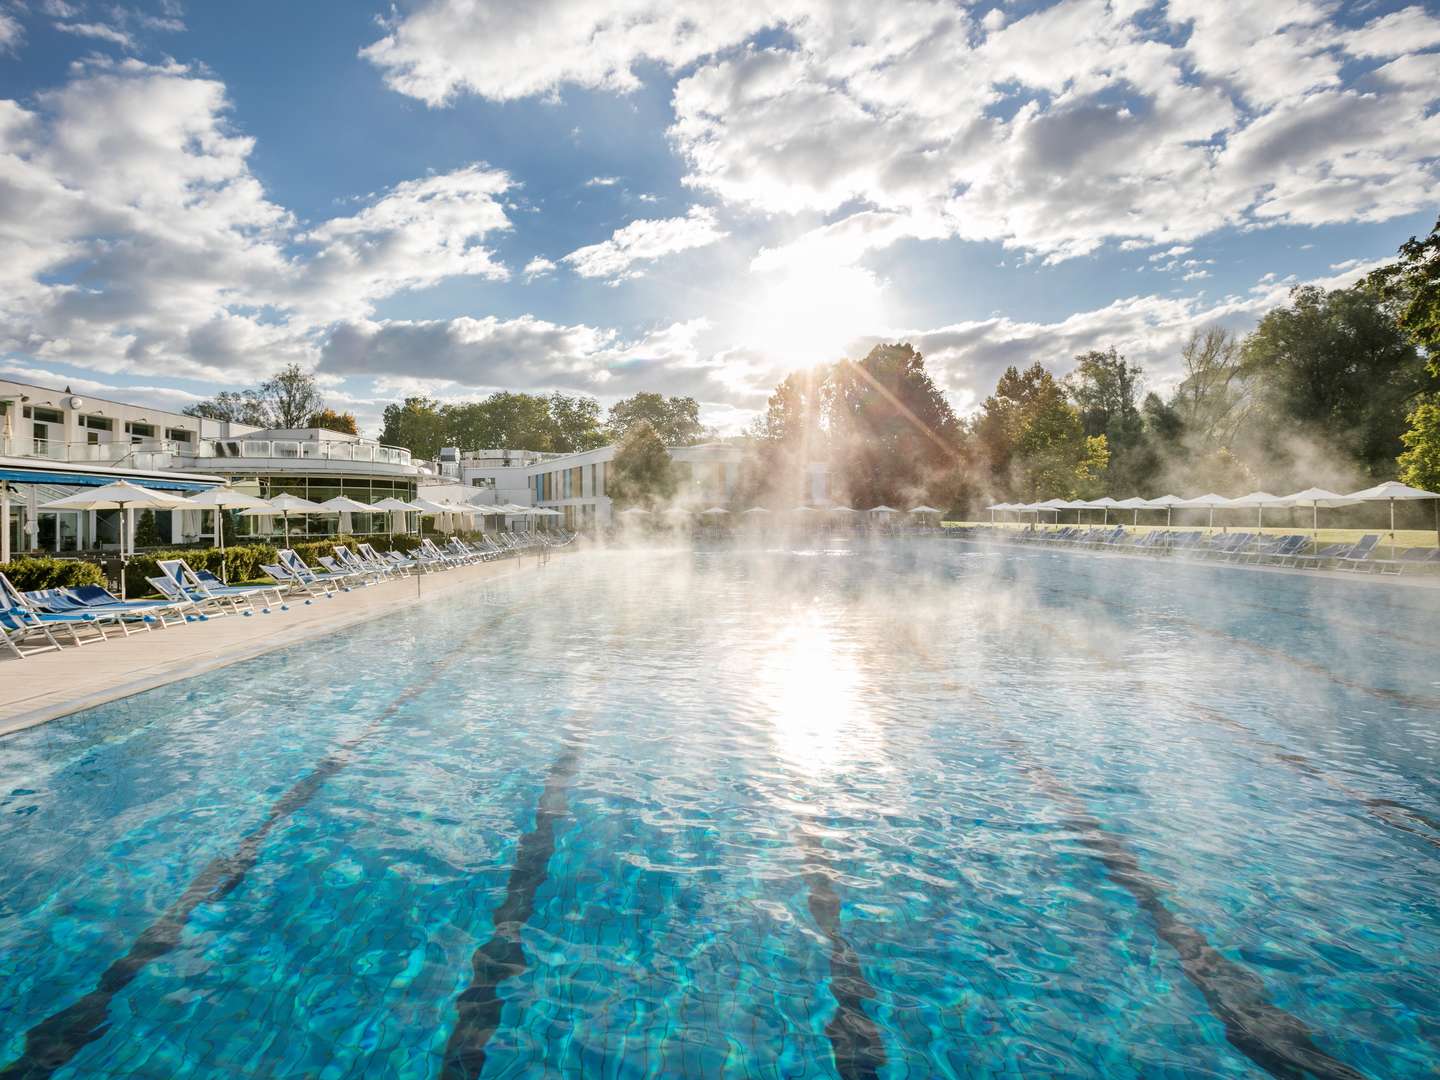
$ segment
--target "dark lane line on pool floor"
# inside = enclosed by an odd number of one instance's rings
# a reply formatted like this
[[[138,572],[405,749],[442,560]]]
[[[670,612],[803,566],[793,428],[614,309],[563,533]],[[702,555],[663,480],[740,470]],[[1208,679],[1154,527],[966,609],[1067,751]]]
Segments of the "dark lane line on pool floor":
[[[876,999],[878,993],[863,973],[857,952],[844,936],[840,920],[840,900],[831,877],[833,866],[819,839],[802,824],[795,831],[806,859],[804,876],[809,888],[808,906],[812,916],[830,944],[830,991],[836,1002],[836,1012],[824,1030],[830,1042],[838,1074],[844,1080],[873,1080],[887,1062],[880,1028],[864,1009],[864,1001]]]
[[[442,1080],[471,1080],[481,1075],[486,1061],[486,1048],[500,1022],[504,1003],[499,995],[500,984],[523,973],[528,966],[520,935],[533,914],[536,894],[549,875],[549,865],[556,846],[556,822],[569,813],[568,792],[577,770],[580,747],[572,742],[550,767],[537,807],[534,827],[519,838],[504,901],[493,912],[491,937],[472,954],[472,981],[457,999],[457,1019],[446,1045],[441,1070]]]
[[[1440,697],[1409,694],[1345,677],[1318,663],[1301,658],[1283,649],[1270,646],[1211,627],[1172,613],[1164,613],[1163,618],[1196,633],[1236,645],[1271,659],[1279,660],[1306,672],[1329,680],[1339,686],[1408,707],[1430,710],[1440,710]],[[1093,594],[1054,589],[1058,595],[1087,600],[1097,606],[1119,612],[1129,620],[1135,613],[1118,602]]]
[[[1003,740],[1018,761],[1018,768],[1062,808],[1067,823],[1103,864],[1110,879],[1123,887],[1151,918],[1158,936],[1176,952],[1185,975],[1201,991],[1211,1010],[1224,1026],[1227,1041],[1253,1062],[1281,1080],[1367,1080],[1364,1074],[1324,1052],[1314,1041],[1310,1029],[1302,1020],[1271,1002],[1261,977],[1220,953],[1202,933],[1180,920],[1165,904],[1161,885],[1140,866],[1137,856],[1090,813],[1083,800],[1059,780],[1018,738],[1010,737]]]
[[[328,780],[352,763],[354,750],[373,735],[402,708],[427,688],[472,645],[469,638],[432,665],[426,676],[401,692],[364,730],[340,744],[274,802],[258,826],[243,836],[235,851],[213,858],[192,880],[180,897],[137,937],[128,952],[110,965],[101,975],[96,989],[28,1029],[23,1054],[0,1070],[0,1080],[44,1080],[73,1059],[84,1047],[105,1035],[110,1028],[109,1009],[112,999],[135,979],[148,964],[170,953],[179,943],[191,915],[201,904],[221,901],[237,888],[258,860],[260,847],[273,828],[305,806]]]
[[[1109,877],[1131,894],[1138,906],[1150,916],[1158,936],[1176,952],[1186,977],[1200,990],[1212,1012],[1221,1022],[1231,1045],[1279,1080],[1368,1080],[1365,1074],[1328,1055],[1316,1045],[1306,1023],[1271,1002],[1261,977],[1220,953],[1202,933],[1180,920],[1165,903],[1163,886],[1144,870],[1124,840],[1109,831],[1090,813],[1084,801],[1033,755],[1024,740],[1010,734],[998,740],[1013,754],[1019,769],[1066,812],[1066,820],[1105,867]],[[1005,727],[1005,719],[979,691],[946,675],[927,648],[917,641],[915,654],[955,692],[967,694],[994,723]]]
[[[1306,756],[1293,751],[1261,735],[1242,723],[1208,706],[1191,702],[1186,706],[1195,714],[1216,725],[1238,734],[1281,764],[1321,782],[1355,802],[1378,822],[1417,837],[1434,847],[1440,848],[1440,820],[1414,807],[1394,799],[1369,796],[1337,779]],[[1110,669],[1130,678],[1134,673],[1107,654],[1061,630],[1053,624],[1046,624],[1049,635]]]

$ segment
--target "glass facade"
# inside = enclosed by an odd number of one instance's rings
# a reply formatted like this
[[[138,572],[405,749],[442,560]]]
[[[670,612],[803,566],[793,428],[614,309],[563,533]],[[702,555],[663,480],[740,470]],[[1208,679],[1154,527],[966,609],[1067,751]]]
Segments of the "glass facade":
[[[416,482],[410,479],[295,475],[284,474],[258,477],[235,477],[232,484],[239,489],[269,499],[281,494],[289,494],[320,504],[341,495],[363,503],[373,503],[391,497],[407,500],[415,498]],[[290,535],[321,538],[338,533],[341,519],[337,515],[292,516],[289,523]],[[357,512],[350,515],[351,531],[358,534],[385,533],[391,528],[385,512],[362,514]],[[242,516],[238,518],[237,531],[240,536],[281,535],[282,519],[278,515],[270,520],[269,532],[264,532],[266,519]]]

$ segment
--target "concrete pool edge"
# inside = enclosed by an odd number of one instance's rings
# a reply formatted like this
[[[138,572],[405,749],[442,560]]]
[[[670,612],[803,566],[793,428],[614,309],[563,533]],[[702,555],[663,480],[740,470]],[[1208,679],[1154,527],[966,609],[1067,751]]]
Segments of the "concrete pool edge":
[[[549,559],[528,554],[518,558],[455,568],[447,572],[392,580],[306,605],[297,598],[289,612],[246,618],[239,615],[120,638],[81,648],[67,645],[62,651],[0,662],[0,739],[66,716],[264,655],[455,593],[464,588],[543,569]],[[163,655],[157,660],[152,656],[158,644]],[[272,630],[277,620],[286,620],[278,630]]]

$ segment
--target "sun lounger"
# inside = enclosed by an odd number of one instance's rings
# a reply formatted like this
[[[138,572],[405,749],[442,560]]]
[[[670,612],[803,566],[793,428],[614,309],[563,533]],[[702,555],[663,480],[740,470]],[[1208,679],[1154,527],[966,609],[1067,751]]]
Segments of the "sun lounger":
[[[95,591],[87,598],[77,595],[76,588],[60,588],[30,591],[24,594],[30,605],[40,611],[56,614],[80,614],[85,612],[118,616],[114,624],[127,636],[134,633],[148,632],[154,625],[167,626],[170,619],[183,623],[182,606],[166,601],[121,601],[100,586],[82,586],[77,588]]]
[[[361,558],[369,564],[385,566],[398,573],[405,574],[422,570],[419,563],[395,552],[390,552],[383,555],[376,551],[370,543],[357,543],[357,550]]]
[[[319,583],[328,583],[345,592],[361,583],[361,574],[349,571],[337,572],[326,570],[317,570],[311,567],[292,549],[280,549],[277,553],[280,564],[292,573],[303,580]]]
[[[336,557],[345,568],[355,571],[372,573],[379,579],[386,579],[394,577],[398,572],[397,568],[384,562],[372,562],[362,557],[343,545],[336,545],[334,549]]]
[[[121,617],[116,613],[73,612],[57,613],[43,611],[32,605],[4,574],[0,572],[0,611],[10,615],[9,623],[17,630],[45,628],[49,630],[51,641],[55,632],[61,633],[77,647],[106,640],[105,625],[117,625]]]
[[[1374,553],[1379,541],[1378,534],[1367,534],[1354,544],[1350,550],[1336,559],[1336,569],[1358,572],[1371,572],[1377,569]]]
[[[222,608],[227,604],[237,611],[247,608],[268,613],[270,603],[282,604],[283,600],[280,590],[272,586],[258,585],[235,586],[227,585],[209,571],[196,571],[183,559],[160,560],[157,564],[167,578],[175,582],[183,595],[201,603],[208,602]],[[257,599],[261,606],[257,608]]]
[[[8,654],[21,659],[40,653],[59,650],[61,646],[47,625],[20,609],[0,608],[0,644]]]

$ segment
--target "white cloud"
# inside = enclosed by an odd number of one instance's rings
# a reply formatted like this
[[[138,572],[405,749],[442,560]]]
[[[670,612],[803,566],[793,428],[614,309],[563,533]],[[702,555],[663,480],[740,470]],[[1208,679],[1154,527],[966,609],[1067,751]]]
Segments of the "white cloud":
[[[18,20],[11,15],[0,11],[0,53],[13,53],[23,39],[23,28]]]
[[[728,235],[716,224],[714,212],[708,208],[695,206],[683,217],[664,219],[639,219],[615,231],[608,240],[580,248],[560,259],[583,277],[609,279],[613,282],[640,274],[635,265],[652,262],[667,255],[712,244]]]
[[[0,349],[107,371],[146,372],[238,382],[292,361],[311,365],[330,321],[367,318],[378,299],[464,275],[500,280],[508,274],[484,242],[510,225],[501,198],[515,186],[506,173],[479,165],[401,183],[364,201],[356,212],[302,230],[289,212],[270,200],[248,164],[254,141],[230,128],[224,85],[177,64],[154,66],[130,61],[88,61],[63,88],[39,94],[34,111],[0,100],[0,233],[6,237],[7,258],[0,265]]]
[[[127,50],[134,50],[134,41],[127,33],[109,25],[100,23],[79,23],[57,22],[54,25],[57,30],[69,34],[112,43],[118,45]]]
[[[551,0],[526,6],[473,0],[422,0],[366,52],[396,89],[436,105],[466,91],[496,100],[553,93],[566,84],[624,93],[638,85],[638,65],[647,61],[685,72],[674,90],[671,141],[687,166],[686,183],[763,213],[892,214],[891,224],[870,238],[942,235],[1001,242],[1056,260],[1087,254],[1104,244],[1175,245],[1226,228],[1384,220],[1433,203],[1440,147],[1436,55],[1421,52],[1440,41],[1440,18],[1418,4],[1342,30],[1327,0],[1285,0],[1238,6],[1199,0],[1113,3],[1106,0],[1061,0],[1009,20],[996,6],[979,19],[952,3],[912,0],[882,6],[787,0],[769,6],[644,0]],[[786,31],[779,44],[756,48],[756,33],[772,26]]]
[[[551,93],[564,84],[622,92],[639,87],[634,68],[645,60],[677,68],[775,23],[765,4],[749,0],[717,5],[700,0],[619,0],[598,5],[581,0],[539,0],[523,4],[466,0],[432,0],[391,21],[385,36],[360,53],[383,71],[391,88],[437,106],[463,91],[502,101]]]
[[[528,283],[539,278],[548,276],[556,270],[556,263],[542,256],[536,256],[529,261],[522,270],[524,280]]]
[[[619,185],[620,181],[618,177],[610,176],[595,176],[586,181],[584,186],[589,187],[607,187]]]
[[[447,278],[467,275],[503,281],[509,273],[481,242],[490,234],[511,228],[500,197],[514,185],[505,172],[474,165],[448,173],[401,183],[354,216],[334,218],[298,238],[319,248],[304,273],[307,301],[318,302],[331,317],[353,312],[355,303],[433,285]]]

